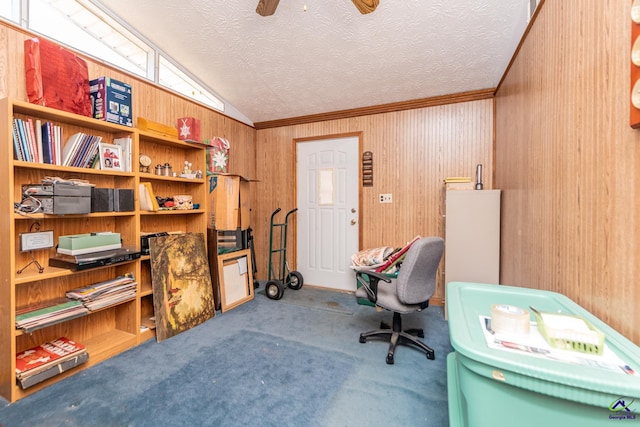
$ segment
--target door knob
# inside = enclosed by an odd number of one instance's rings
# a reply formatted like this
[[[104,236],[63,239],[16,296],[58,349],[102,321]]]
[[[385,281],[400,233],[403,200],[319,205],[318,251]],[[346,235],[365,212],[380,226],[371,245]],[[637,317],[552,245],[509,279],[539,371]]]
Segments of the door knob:
[[[356,220],[354,219],[352,219],[350,223],[352,224],[350,225],[355,225],[356,224]]]
[[[356,213],[356,209],[354,208],[352,208],[351,211],[352,213]]]

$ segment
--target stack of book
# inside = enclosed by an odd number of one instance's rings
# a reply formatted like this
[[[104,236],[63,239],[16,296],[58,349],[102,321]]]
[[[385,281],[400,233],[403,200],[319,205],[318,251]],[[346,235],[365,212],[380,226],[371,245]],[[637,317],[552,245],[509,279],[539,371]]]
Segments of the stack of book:
[[[95,168],[99,163],[99,145],[102,140],[102,137],[89,135],[80,132],[71,136],[67,141],[63,149],[63,165],[68,166],[84,168]]]
[[[113,279],[93,284],[86,287],[76,289],[66,292],[66,296],[84,305],[89,311],[93,311],[124,302],[135,298],[137,290],[137,284],[132,273],[128,273]]]
[[[16,329],[20,329],[27,333],[65,321],[78,317],[86,315],[88,312],[87,308],[83,306],[81,302],[65,298],[62,298],[51,301],[47,301],[39,304],[23,307],[16,310]]]
[[[61,143],[62,131],[61,127],[50,122],[43,123],[39,120],[14,118],[12,131],[14,148],[14,158],[18,160],[39,163],[43,163],[61,165]]]
[[[21,387],[25,389],[79,365],[87,361],[89,356],[88,353],[83,345],[70,340],[64,337],[60,338],[18,353],[16,356],[16,378]]]

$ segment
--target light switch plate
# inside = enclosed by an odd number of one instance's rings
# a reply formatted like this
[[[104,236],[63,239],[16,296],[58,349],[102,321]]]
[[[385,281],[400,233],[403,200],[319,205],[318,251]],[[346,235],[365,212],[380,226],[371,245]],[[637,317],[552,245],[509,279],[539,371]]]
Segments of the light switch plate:
[[[23,252],[34,250],[50,248],[54,246],[54,234],[51,230],[49,231],[34,232],[28,233],[24,233],[20,234],[20,250]]]

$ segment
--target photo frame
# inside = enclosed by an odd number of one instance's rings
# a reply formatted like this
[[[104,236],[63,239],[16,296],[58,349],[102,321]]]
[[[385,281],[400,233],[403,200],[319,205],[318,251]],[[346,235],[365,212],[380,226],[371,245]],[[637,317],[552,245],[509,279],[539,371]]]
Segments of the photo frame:
[[[251,252],[247,249],[218,255],[218,280],[220,287],[221,312],[224,312],[236,307],[254,298],[253,271]]]
[[[124,169],[122,153],[122,147],[118,145],[114,144],[106,143],[99,143],[100,169],[104,170],[115,171],[123,171]]]

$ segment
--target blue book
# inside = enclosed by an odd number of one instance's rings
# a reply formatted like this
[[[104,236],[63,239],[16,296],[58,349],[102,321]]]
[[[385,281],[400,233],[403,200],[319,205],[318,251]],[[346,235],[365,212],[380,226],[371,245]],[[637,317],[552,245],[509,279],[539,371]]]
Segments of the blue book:
[[[24,161],[31,162],[32,160],[31,152],[28,140],[26,136],[24,122],[20,119],[14,119],[18,131],[19,139],[21,144]]]
[[[12,125],[12,130],[14,149],[14,158],[17,160],[23,161],[24,160],[24,156],[22,152],[21,142],[20,141],[17,127],[16,126],[15,119]]]
[[[51,164],[53,163],[52,148],[52,143],[51,124],[48,122],[46,122],[41,126],[42,134],[43,161],[43,163]]]

